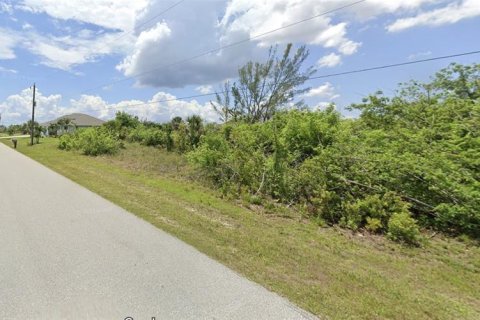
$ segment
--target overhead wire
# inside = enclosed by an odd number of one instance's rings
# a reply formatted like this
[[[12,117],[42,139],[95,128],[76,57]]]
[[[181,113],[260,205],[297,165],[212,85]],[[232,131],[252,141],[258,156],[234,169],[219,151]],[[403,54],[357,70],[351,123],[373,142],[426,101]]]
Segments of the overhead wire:
[[[151,70],[135,74],[131,76],[126,77],[122,79],[107,83],[102,84],[89,89],[84,90],[80,93],[86,93],[101,88],[123,82],[133,79],[137,78],[146,74],[152,73],[161,69],[167,68],[184,63],[194,60],[207,55],[251,41],[279,31],[288,28],[304,23],[335,12],[357,5],[366,1],[367,0],[359,0],[346,5],[341,6],[315,15],[268,31],[231,43],[200,53],[196,55],[167,64],[153,68]]]
[[[426,59],[422,59],[411,61],[399,63],[389,64],[385,65],[359,69],[336,73],[322,75],[310,77],[306,80],[308,81],[333,77],[351,74],[367,72],[378,70],[403,66],[440,60],[463,56],[478,54],[480,53],[480,49],[475,51],[465,52],[461,53],[441,56],[434,57]],[[210,93],[193,95],[173,98],[168,99],[154,100],[148,102],[142,103],[130,104],[121,106],[121,108],[126,108],[147,105],[158,103],[162,103],[190,99],[215,95],[225,93],[224,91],[218,91]],[[118,107],[113,105],[113,104],[102,109],[112,109]]]

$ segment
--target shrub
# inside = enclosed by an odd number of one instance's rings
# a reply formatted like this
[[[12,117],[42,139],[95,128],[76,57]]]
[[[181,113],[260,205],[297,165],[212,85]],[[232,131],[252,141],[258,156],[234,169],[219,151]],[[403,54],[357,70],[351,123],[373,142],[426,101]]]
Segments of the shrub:
[[[167,143],[167,134],[163,131],[161,129],[149,128],[148,129],[144,129],[142,140],[140,143],[147,146],[162,146],[166,147]]]
[[[77,150],[78,148],[78,136],[77,132],[72,134],[65,134],[61,136],[60,135],[58,148],[62,150],[70,151],[71,150]]]
[[[386,230],[389,219],[392,215],[400,213],[408,213],[408,203],[404,202],[392,192],[388,192],[382,195],[369,195],[362,199],[359,199],[352,203],[346,203],[345,210],[344,224],[353,229],[363,227],[372,232],[381,232]]]
[[[79,146],[84,155],[88,155],[95,156],[105,154],[115,154],[119,150],[121,145],[119,141],[112,136],[108,131],[103,128],[90,128],[83,131],[78,135],[79,139]]]
[[[411,216],[408,212],[400,212],[392,215],[388,222],[388,232],[387,236],[392,240],[416,246],[420,245],[421,239],[420,232],[415,220]]]
[[[384,228],[380,219],[376,218],[367,217],[366,219],[366,223],[365,228],[370,232],[374,233],[378,232]]]
[[[73,150],[80,150],[83,154],[88,155],[95,156],[103,154],[115,154],[121,148],[121,144],[109,131],[102,127],[98,128],[90,128],[71,134],[65,134],[60,137],[58,146],[60,149],[68,151]]]

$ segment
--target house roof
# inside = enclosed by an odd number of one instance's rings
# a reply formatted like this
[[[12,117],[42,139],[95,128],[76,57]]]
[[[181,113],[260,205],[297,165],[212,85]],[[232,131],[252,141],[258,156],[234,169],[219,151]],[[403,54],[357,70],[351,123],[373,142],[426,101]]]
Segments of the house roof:
[[[61,119],[69,118],[76,126],[101,126],[105,121],[99,119],[89,115],[85,114],[77,113],[73,113],[75,114],[65,115],[60,117],[53,120],[42,123],[41,122],[41,126],[47,126],[56,123]]]

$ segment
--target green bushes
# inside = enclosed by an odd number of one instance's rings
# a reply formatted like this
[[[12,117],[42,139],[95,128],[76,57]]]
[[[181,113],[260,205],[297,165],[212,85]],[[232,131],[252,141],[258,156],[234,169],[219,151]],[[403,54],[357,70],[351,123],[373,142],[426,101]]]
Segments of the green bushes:
[[[383,232],[387,230],[387,225],[391,217],[396,214],[403,213],[408,213],[409,204],[403,201],[394,192],[388,192],[382,195],[377,194],[369,195],[362,199],[357,199],[353,202],[346,204],[344,208],[345,215],[340,220],[341,224],[352,229],[365,228],[370,231],[375,233],[379,232]]]
[[[271,120],[261,123],[248,124],[239,122],[226,124],[216,130],[209,131],[202,137],[198,148],[188,154],[191,163],[221,190],[237,194],[241,191],[295,205],[311,217],[352,229],[365,229],[373,233],[389,234],[390,238],[409,243],[416,243],[416,224],[454,234],[466,234],[476,238],[480,237],[480,178],[479,174],[480,140],[478,127],[480,111],[480,104],[468,100],[448,99],[428,105],[418,102],[408,102],[397,99],[391,100],[377,97],[365,102],[369,111],[357,120],[341,120],[339,114],[331,108],[318,112],[294,111],[277,113]],[[397,120],[400,112],[405,114],[402,121]],[[374,109],[370,104],[378,104]]]
[[[420,231],[419,230],[415,220],[412,218],[408,212],[400,212],[398,213],[394,213],[389,220],[388,225],[388,237],[395,241],[403,242],[410,245],[419,245],[421,241]]]
[[[59,140],[59,148],[63,150],[78,150],[86,155],[95,156],[105,154],[115,154],[120,149],[121,145],[120,141],[115,138],[109,131],[102,127],[98,128],[90,128],[71,134],[62,135]]]
[[[137,117],[132,116],[123,112],[119,112],[114,120],[106,122],[102,127],[80,131],[60,137],[59,148],[65,150],[80,150],[87,155],[112,154],[117,152],[124,140],[139,143],[146,146],[159,147],[164,148],[169,151],[175,150],[182,153],[192,150],[198,146],[201,137],[205,131],[203,120],[198,116],[190,116],[185,123],[180,117],[174,118],[171,123],[161,124],[150,122],[140,122]]]
[[[167,124],[141,123],[135,118],[122,113],[106,127],[112,136],[149,146],[161,147],[187,154],[187,158],[205,178],[224,193],[239,195],[245,199],[255,199],[254,203],[265,203],[269,200],[295,206],[307,216],[326,224],[336,224],[354,230],[363,229],[372,233],[387,234],[391,239],[411,244],[419,243],[418,225],[457,235],[464,234],[476,238],[480,238],[480,113],[478,81],[480,64],[464,70],[456,64],[453,69],[441,71],[430,84],[412,83],[403,87],[398,97],[390,98],[379,92],[350,107],[361,114],[357,119],[343,119],[332,105],[321,111],[294,110],[284,111],[276,105],[266,117],[238,117],[235,110],[225,114],[231,121],[221,125],[205,125],[199,116],[189,117],[186,122],[177,117]],[[80,149],[85,138],[73,136],[62,138],[59,146],[65,149]],[[455,78],[455,72],[466,75]],[[224,110],[217,103],[218,110]]]
[[[167,137],[167,133],[162,130],[158,128],[151,127],[147,127],[140,125],[134,129],[129,133],[128,138],[129,142],[138,142],[143,145],[150,146],[161,146],[166,147],[168,142]]]

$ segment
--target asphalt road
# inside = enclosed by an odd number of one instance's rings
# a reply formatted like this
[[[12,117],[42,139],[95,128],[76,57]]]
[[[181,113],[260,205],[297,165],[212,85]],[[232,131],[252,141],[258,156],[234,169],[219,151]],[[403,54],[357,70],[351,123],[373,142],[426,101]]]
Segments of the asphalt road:
[[[279,296],[244,278],[199,252],[195,249],[93,193],[0,143],[0,319],[126,319],[194,319],[310,319],[314,317]]]

